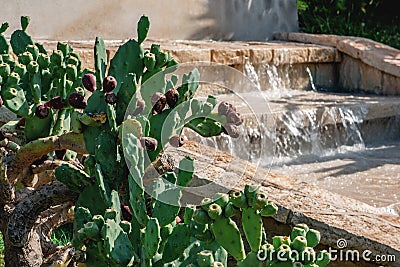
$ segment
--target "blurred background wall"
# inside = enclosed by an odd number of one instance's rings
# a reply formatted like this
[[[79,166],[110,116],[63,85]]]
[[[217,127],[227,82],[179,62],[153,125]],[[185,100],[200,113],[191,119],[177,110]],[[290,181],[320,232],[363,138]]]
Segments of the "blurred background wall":
[[[298,31],[298,21],[296,0],[0,0],[0,22],[10,22],[10,28],[6,33],[10,34],[14,29],[21,27],[19,22],[21,14],[31,16],[31,23],[27,31],[36,39],[63,40],[92,40],[97,36],[101,36],[105,39],[118,40],[136,37],[136,24],[141,15],[148,15],[151,23],[149,37],[161,39],[199,39],[259,41],[270,40],[274,32]]]

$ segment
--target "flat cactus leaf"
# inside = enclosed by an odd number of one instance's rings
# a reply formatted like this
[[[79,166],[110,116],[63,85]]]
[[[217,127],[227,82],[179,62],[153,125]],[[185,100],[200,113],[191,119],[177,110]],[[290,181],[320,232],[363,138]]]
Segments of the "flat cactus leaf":
[[[149,30],[150,24],[149,18],[146,16],[141,16],[141,17],[137,24],[137,27],[138,41],[140,45],[146,38]]]
[[[242,222],[244,233],[252,251],[256,253],[260,250],[262,238],[262,232],[263,224],[261,215],[259,214],[257,209],[248,207],[242,210]]]
[[[54,174],[57,180],[58,180],[67,186],[73,191],[77,192],[81,192],[84,188],[84,187],[92,185],[92,182],[90,176],[85,173],[85,172],[70,164],[64,164],[56,168]]]
[[[229,218],[220,217],[220,218],[214,221],[211,225],[211,229],[215,237],[216,242],[225,248],[228,253],[232,255],[237,261],[242,261],[245,257],[245,251],[243,242],[238,228],[235,222]]]
[[[108,74],[114,77],[118,82],[117,86],[114,90],[115,93],[118,93],[121,85],[121,82],[128,73],[132,73],[139,77],[143,74],[144,64],[143,62],[144,52],[142,48],[138,42],[132,39],[128,41],[119,47],[116,53],[110,62],[109,70]]]
[[[160,232],[160,226],[157,219],[155,218],[150,218],[146,226],[143,243],[145,253],[145,257],[148,259],[152,259],[154,257],[158,250],[161,239]]]
[[[209,137],[216,136],[220,135],[223,131],[223,127],[220,122],[213,120],[215,119],[208,118],[204,118],[201,117],[190,120],[185,126],[191,129],[199,134],[204,137]]]
[[[182,196],[181,190],[178,188],[172,188],[166,190],[157,196],[157,200],[156,200],[152,214],[153,217],[157,218],[161,226],[164,226],[174,221],[180,210],[180,200]]]
[[[107,181],[110,183],[116,180],[118,173],[117,150],[116,137],[111,133],[107,131],[102,131],[98,136],[96,140],[95,155],[97,161],[100,166],[105,179]]]
[[[9,42],[5,36],[1,34],[0,37],[0,54],[9,54],[10,52],[10,46]]]
[[[10,41],[13,51],[16,55],[23,53],[28,45],[32,45],[35,43],[31,40],[33,39],[23,30],[17,30],[12,33]]]
[[[51,132],[52,118],[52,112],[51,110],[49,116],[43,119],[41,119],[34,115],[35,116],[28,117],[26,118],[25,123],[24,134],[27,141],[28,142],[40,138],[49,136]]]
[[[21,16],[20,20],[22,29],[23,31],[27,31],[26,30],[30,22],[30,17],[28,16]]]
[[[180,161],[179,166],[177,181],[177,184],[180,186],[186,187],[191,181],[193,177],[194,171],[194,163],[193,159],[189,157],[185,157]]]
[[[102,113],[106,113],[107,111],[107,104],[104,99],[104,95],[105,95],[104,91],[96,90],[95,90],[88,99],[87,102],[87,106],[84,110],[85,113],[91,113],[95,114]]]
[[[188,226],[184,224],[177,224],[174,228],[164,247],[162,260],[160,261],[163,263],[168,263],[173,261],[181,257],[186,249],[190,246],[190,230]],[[197,245],[200,246],[200,242],[198,242]],[[196,254],[202,250],[201,248]],[[187,266],[186,264],[181,266]]]
[[[105,46],[104,41],[102,37],[96,37],[95,41],[94,54],[95,67],[96,75],[97,87],[100,88],[102,87],[102,82],[106,75],[106,71],[107,65],[108,60]]]
[[[25,94],[22,88],[18,86],[14,86],[16,87],[9,87],[3,88],[0,92],[0,94],[3,100],[4,105],[11,111],[17,115],[23,117],[29,116],[30,112],[30,111],[28,103],[25,97]]]
[[[144,199],[143,184],[138,184],[136,180],[135,180],[130,174],[128,178],[129,184],[129,202],[131,210],[135,216],[136,220],[143,226],[145,226],[149,220],[149,216],[147,214],[145,201]]]
[[[127,266],[131,263],[134,258],[133,247],[127,235],[116,221],[108,219],[101,230],[104,232],[104,238],[105,250],[108,255],[118,264],[123,266]]]
[[[131,73],[128,73],[124,78],[120,83],[121,83],[117,96],[116,113],[116,118],[117,124],[121,124],[123,121],[128,108],[129,107],[129,111],[134,110],[136,106],[136,101],[132,101],[135,107],[130,107],[129,104],[130,105],[132,98],[136,93],[138,84],[137,83],[137,79],[135,74]]]

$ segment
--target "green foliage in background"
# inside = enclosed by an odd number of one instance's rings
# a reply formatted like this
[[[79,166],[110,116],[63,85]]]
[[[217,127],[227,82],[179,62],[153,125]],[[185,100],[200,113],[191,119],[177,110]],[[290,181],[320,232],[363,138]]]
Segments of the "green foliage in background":
[[[388,45],[400,49],[400,15],[398,11],[395,7],[393,1],[375,0],[361,0],[357,1],[345,0],[297,0],[300,31],[308,33],[319,33],[352,36],[363,37],[371,39]]]

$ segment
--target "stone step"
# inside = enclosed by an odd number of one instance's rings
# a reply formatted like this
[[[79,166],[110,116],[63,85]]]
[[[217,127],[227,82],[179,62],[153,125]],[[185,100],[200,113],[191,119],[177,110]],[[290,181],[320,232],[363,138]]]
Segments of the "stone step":
[[[212,196],[216,192],[226,192],[232,189],[242,190],[245,184],[257,184],[261,186],[261,191],[267,194],[270,200],[279,205],[278,214],[272,218],[283,225],[292,226],[299,223],[306,223],[322,232],[322,239],[321,244],[326,248],[337,249],[337,241],[343,239],[347,241],[347,247],[343,250],[357,250],[360,254],[366,250],[371,251],[372,255],[395,255],[398,261],[400,254],[400,235],[395,234],[400,231],[400,217],[392,216],[378,209],[353,199],[325,190],[313,185],[281,175],[276,174],[233,156],[229,153],[204,146],[198,143],[189,141],[178,150],[167,150],[177,161],[186,155],[195,159],[196,180],[187,191],[200,198]],[[353,266],[345,262],[336,262],[336,266]],[[355,266],[371,266],[364,262],[355,262]],[[396,262],[389,262],[384,266],[398,266]]]

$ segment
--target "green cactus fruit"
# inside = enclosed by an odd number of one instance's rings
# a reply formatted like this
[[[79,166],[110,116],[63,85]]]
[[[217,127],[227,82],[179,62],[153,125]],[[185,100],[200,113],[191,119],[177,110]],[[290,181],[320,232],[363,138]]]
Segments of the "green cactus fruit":
[[[320,267],[324,267],[328,265],[330,263],[331,259],[331,255],[326,250],[322,250],[324,251],[319,252],[316,259],[315,264]]]
[[[160,51],[160,52],[155,54],[156,58],[156,68],[160,68],[165,66],[168,60],[168,54],[165,52]]]
[[[255,267],[263,267],[264,265],[262,261],[258,258],[258,253],[253,251],[249,253],[244,260],[237,263],[237,266],[240,267],[250,267],[248,266]]]
[[[99,228],[95,222],[87,222],[84,226],[84,232],[87,238],[94,240],[99,240],[100,229]]]
[[[103,216],[98,214],[96,216],[95,214],[92,218],[92,221],[96,224],[99,229],[101,229],[104,225],[105,221]]]
[[[71,64],[69,64],[67,65],[65,71],[66,69],[67,78],[72,81],[75,81],[78,77],[78,71],[76,66]]]
[[[213,200],[210,198],[205,198],[201,200],[200,206],[206,211],[208,211],[209,206],[213,203]]]
[[[154,54],[149,52],[144,55],[144,64],[146,67],[148,71],[152,71],[154,69],[156,61],[155,56]]]
[[[310,263],[314,263],[316,259],[316,254],[313,248],[309,247],[306,247],[303,252],[301,256],[302,256],[302,262],[304,262],[306,264]]]
[[[207,211],[209,216],[212,220],[215,220],[221,217],[222,213],[222,209],[221,206],[215,203],[210,204]]]
[[[59,50],[55,50],[50,56],[51,65],[56,66],[61,66],[64,60],[64,56],[63,52]]]
[[[257,193],[254,198],[254,207],[260,210],[264,209],[267,205],[268,204],[268,200],[267,196],[263,193]]]
[[[4,62],[2,63],[0,63],[0,76],[4,79],[5,79],[10,75],[11,71],[9,64],[8,64]]]
[[[307,244],[308,246],[313,248],[318,245],[321,239],[321,236],[319,231],[312,229],[310,229],[306,234]]]
[[[306,233],[310,230],[309,226],[308,225],[304,223],[299,223],[301,224],[296,224],[295,227],[304,229]]]
[[[175,260],[181,256],[190,243],[190,237],[191,235],[189,227],[185,224],[177,224],[174,228],[166,243],[164,247],[162,261],[163,263],[167,263]]]
[[[229,192],[230,201],[235,207],[239,208],[239,209],[248,207],[247,200],[245,195],[244,192],[239,191],[235,190],[233,190]]]
[[[225,207],[229,202],[229,195],[225,193],[216,193],[215,195],[214,193],[213,199],[214,203],[215,203],[221,206],[222,209],[226,208]]]
[[[272,240],[273,247],[274,247],[276,251],[282,244],[288,245],[288,247],[291,243],[291,241],[290,237],[286,236],[274,236]]]
[[[71,46],[68,43],[64,42],[58,42],[57,45],[57,50],[61,51],[63,55],[64,60],[66,58],[67,58],[72,50]]]
[[[194,214],[193,217],[196,222],[200,224],[207,224],[212,222],[212,221],[208,214],[205,210],[201,209],[197,209]]]
[[[180,161],[179,166],[177,178],[177,185],[180,186],[185,187],[189,185],[189,184],[192,180],[194,172],[194,160],[188,156],[186,156]]]
[[[17,73],[20,77],[24,78],[27,72],[27,69],[25,65],[18,63],[14,66],[13,72]]]
[[[33,62],[33,57],[31,53],[27,51],[24,52],[18,55],[18,59],[19,63],[23,64],[24,65],[28,65],[32,60]]]
[[[212,252],[213,251],[206,250],[200,251],[202,252],[197,253],[197,263],[199,267],[209,267],[213,265],[214,259]]]
[[[7,100],[12,99],[18,96],[18,90],[16,88],[10,87],[8,87],[6,88],[1,91],[0,92],[3,94],[1,95],[4,100]],[[24,99],[20,101],[26,100]]]
[[[255,252],[259,251],[261,246],[262,236],[262,225],[263,227],[262,218],[260,214],[259,214],[257,209],[253,207],[254,208],[246,208],[242,210],[242,222],[244,233],[252,251]]]
[[[30,52],[33,58],[33,60],[37,60],[40,52],[38,47],[35,45],[30,45],[26,46],[26,51]]]
[[[282,244],[277,250],[277,256],[278,260],[284,261],[286,260],[290,261],[292,256],[292,252],[290,246],[286,244]]]
[[[148,259],[152,259],[158,250],[161,239],[160,234],[160,226],[157,219],[155,218],[150,218],[147,223],[144,238],[144,244],[145,257]]]
[[[50,56],[46,54],[43,53],[39,53],[39,55],[37,59],[37,61],[41,69],[47,69],[50,65]]]
[[[224,211],[224,216],[228,218],[228,217],[232,217],[235,216],[240,213],[240,209],[236,208],[232,203],[229,203],[225,206]]]
[[[97,81],[97,85],[100,89],[101,88],[102,82],[104,79],[106,75],[107,64],[108,60],[107,53],[105,45],[103,38],[99,37],[96,37],[95,41],[94,52],[95,70]]]
[[[67,186],[72,190],[76,192],[81,192],[84,187],[92,184],[91,178],[85,172],[70,164],[62,164],[62,165],[56,168],[54,174],[57,180],[58,180]]]
[[[268,202],[268,203],[261,212],[260,211],[261,216],[266,217],[272,216],[278,213],[278,209],[277,205],[271,202]]]
[[[31,61],[27,66],[27,71],[32,75],[33,75],[39,71],[39,66],[37,62],[35,61]]]
[[[11,72],[11,73],[8,78],[7,81],[7,86],[15,86],[19,84],[21,79],[19,75],[15,72]]]
[[[76,57],[72,55],[72,52],[68,58],[66,63],[69,64],[76,66],[79,70],[81,66],[80,65],[80,60]]]
[[[291,248],[295,250],[300,252],[304,251],[304,250],[307,246],[307,241],[305,237],[301,236],[297,236],[293,241],[292,239],[291,245],[290,243]]]
[[[211,104],[207,102],[203,104],[201,114],[203,116],[208,116],[211,112],[213,108],[212,104]]]
[[[295,227],[292,229],[291,236],[291,240],[294,240],[297,236],[301,236],[306,237],[306,232],[303,228]]]
[[[211,230],[214,236],[216,241],[230,254],[238,261],[244,260],[245,256],[245,251],[243,242],[238,228],[235,222],[228,218],[220,217],[211,224]]]

